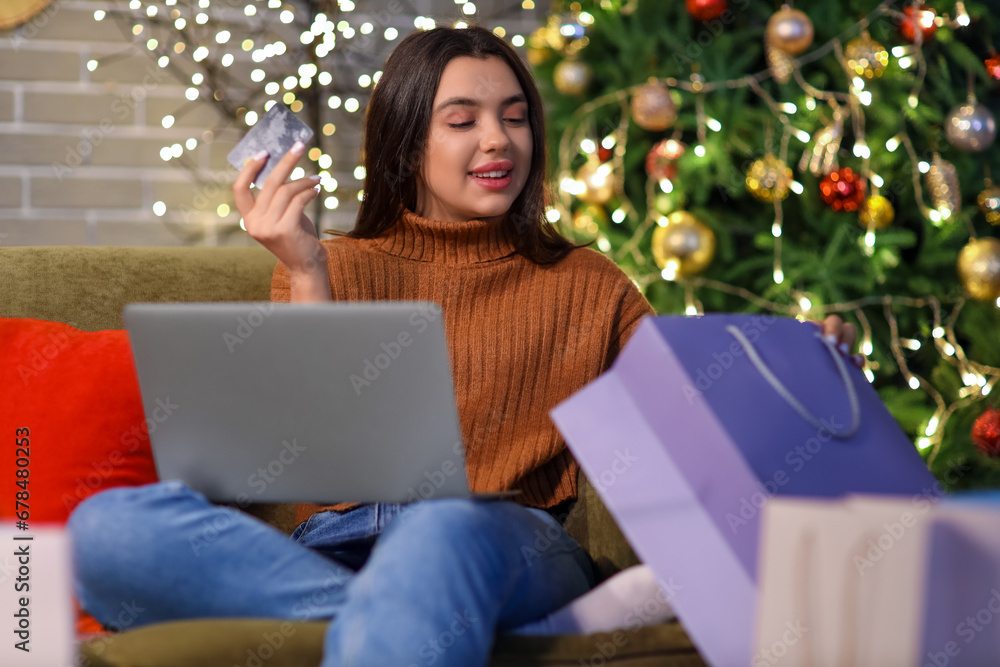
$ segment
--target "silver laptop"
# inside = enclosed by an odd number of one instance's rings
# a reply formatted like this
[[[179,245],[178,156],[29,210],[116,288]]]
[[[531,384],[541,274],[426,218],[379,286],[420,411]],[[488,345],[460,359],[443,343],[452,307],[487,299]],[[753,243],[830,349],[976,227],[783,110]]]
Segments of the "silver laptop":
[[[454,389],[440,306],[431,302],[382,301],[297,304],[262,302],[224,303],[132,303],[124,308],[124,320],[130,336],[155,463],[160,479],[179,479],[216,502],[409,502],[427,498],[458,497],[489,499],[513,497],[517,491],[473,495],[468,488]]]

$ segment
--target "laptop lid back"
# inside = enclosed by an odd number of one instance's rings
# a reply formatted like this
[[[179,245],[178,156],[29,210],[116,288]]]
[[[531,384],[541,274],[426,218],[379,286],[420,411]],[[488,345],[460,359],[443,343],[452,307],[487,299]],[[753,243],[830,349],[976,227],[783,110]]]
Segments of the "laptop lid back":
[[[289,304],[264,302],[128,304],[123,316],[130,335],[155,462],[161,479],[180,479],[212,500],[231,502],[404,502],[433,497],[469,497],[454,389],[440,306],[431,302],[386,301]]]

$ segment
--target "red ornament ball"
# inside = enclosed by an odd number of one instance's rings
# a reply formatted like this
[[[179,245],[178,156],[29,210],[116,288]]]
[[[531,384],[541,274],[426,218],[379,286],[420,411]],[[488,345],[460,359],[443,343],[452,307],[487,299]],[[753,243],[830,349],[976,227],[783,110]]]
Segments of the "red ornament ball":
[[[984,60],[985,67],[990,78],[996,81],[1000,81],[1000,56],[994,55]]]
[[[916,42],[916,29],[920,30],[922,34],[922,42],[926,43],[932,39],[937,29],[935,21],[936,15],[934,11],[922,3],[918,8],[911,4],[906,6],[903,10],[904,17],[900,23],[899,28],[900,33],[904,39],[912,43]]]
[[[865,198],[865,186],[849,166],[835,171],[831,172],[824,177],[820,184],[820,192],[822,200],[835,211],[842,211],[853,212],[857,210]]]
[[[597,150],[598,158],[601,163],[608,161],[612,157],[613,153],[613,149],[606,148],[602,145],[599,144]]]
[[[647,154],[645,166],[647,174],[656,181],[665,179],[673,180],[677,172],[676,160],[686,151],[686,144],[674,139],[666,139],[656,143]]]
[[[991,457],[1000,456],[1000,410],[993,408],[989,408],[975,420],[971,433],[971,440],[981,452]]]
[[[692,17],[700,21],[707,21],[719,17],[727,8],[728,4],[728,0],[686,0],[686,6],[687,10]]]

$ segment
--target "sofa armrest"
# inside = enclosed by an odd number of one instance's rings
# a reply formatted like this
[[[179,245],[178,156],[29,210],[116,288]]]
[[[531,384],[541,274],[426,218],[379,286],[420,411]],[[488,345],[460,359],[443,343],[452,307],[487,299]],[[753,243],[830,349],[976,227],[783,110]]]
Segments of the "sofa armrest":
[[[598,584],[623,569],[640,562],[612,516],[581,468],[578,474],[578,500],[564,521],[564,528],[590,555],[594,563]]]

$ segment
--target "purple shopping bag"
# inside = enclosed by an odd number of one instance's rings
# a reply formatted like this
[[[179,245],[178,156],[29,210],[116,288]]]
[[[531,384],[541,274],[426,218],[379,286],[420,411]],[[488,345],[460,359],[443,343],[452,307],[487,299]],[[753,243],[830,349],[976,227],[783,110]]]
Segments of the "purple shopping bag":
[[[847,493],[918,494],[934,484],[934,477],[859,369],[850,366],[821,336],[819,327],[795,320],[758,315],[709,315],[698,317],[646,317],[608,371],[554,408],[550,414],[573,453],[637,553],[674,592],[670,601],[702,654],[714,665],[744,667],[751,663],[756,599],[758,529],[762,508],[770,494],[834,497]]]
[[[1000,504],[995,494],[956,500],[947,499],[939,505],[941,515],[931,528],[928,565],[923,582],[914,582],[924,593],[923,647],[920,657],[923,664],[954,667],[974,667],[996,663],[1000,652]]]

